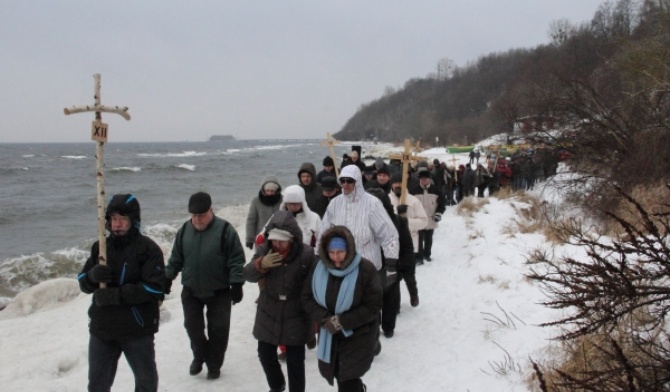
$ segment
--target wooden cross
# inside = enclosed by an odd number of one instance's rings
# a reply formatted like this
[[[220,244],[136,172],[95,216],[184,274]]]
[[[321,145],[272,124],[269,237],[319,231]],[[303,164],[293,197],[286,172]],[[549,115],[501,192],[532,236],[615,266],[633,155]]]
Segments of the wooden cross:
[[[94,97],[95,103],[92,107],[88,105],[68,108],[64,108],[65,115],[86,112],[95,112],[95,120],[93,121],[91,130],[92,140],[96,142],[96,172],[97,194],[98,230],[99,250],[98,263],[106,266],[106,252],[104,198],[105,194],[104,185],[104,145],[107,141],[108,125],[102,122],[101,116],[101,112],[115,113],[121,115],[125,120],[130,120],[127,107],[108,107],[101,105],[100,92],[100,74],[94,74]],[[105,288],[105,284],[101,282],[100,287]]]
[[[339,172],[336,158],[334,150],[334,145],[341,143],[337,140],[332,138],[329,132],[325,135],[327,136],[327,140],[326,141],[321,143],[321,145],[328,146],[330,155],[333,160],[335,173],[337,179],[339,176]]]
[[[405,204],[407,189],[408,174],[409,165],[412,160],[419,161],[424,160],[424,157],[417,156],[410,153],[411,143],[409,139],[405,139],[404,146],[404,150],[402,155],[389,155],[388,158],[391,159],[397,159],[401,160],[402,164],[402,184],[400,202],[401,206]]]
[[[455,181],[458,181],[458,169],[456,165],[457,160],[454,154],[452,154],[452,158],[451,160],[453,168],[454,166]]]

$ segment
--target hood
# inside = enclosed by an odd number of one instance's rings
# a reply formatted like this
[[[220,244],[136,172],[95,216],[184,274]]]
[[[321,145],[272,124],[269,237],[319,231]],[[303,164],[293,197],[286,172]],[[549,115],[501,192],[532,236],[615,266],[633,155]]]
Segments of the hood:
[[[266,175],[263,179],[261,183],[260,189],[262,190],[266,183],[267,184],[269,182],[273,182],[277,184],[279,187],[277,192],[275,193],[281,193],[282,188],[276,176],[274,175]]]
[[[279,210],[274,213],[264,228],[264,235],[267,243],[268,233],[271,229],[277,228],[288,231],[294,236],[293,243],[296,244],[302,244],[302,232],[295,218],[291,212],[284,210]]]
[[[333,269],[335,266],[328,257],[327,247],[332,237],[338,236],[344,238],[347,244],[347,253],[341,269],[345,269],[353,260],[356,254],[355,241],[350,231],[344,226],[333,226],[324,232],[321,238],[318,251],[319,257],[327,268]]]
[[[306,197],[304,188],[298,185],[292,185],[287,187],[284,191],[283,198],[279,208],[281,210],[285,210],[285,203],[302,203],[302,208],[304,212],[311,211],[306,201]]]
[[[316,179],[316,171],[315,167],[312,163],[308,162],[304,162],[301,166],[298,172],[298,177],[300,177],[301,173],[306,172],[310,173],[312,176],[313,183]]]
[[[355,165],[348,165],[341,169],[338,179],[338,183],[340,178],[347,177],[352,178],[356,181],[354,193],[353,191],[351,195],[343,195],[356,198],[356,195],[361,195],[365,193],[362,178],[362,174],[359,168]]]

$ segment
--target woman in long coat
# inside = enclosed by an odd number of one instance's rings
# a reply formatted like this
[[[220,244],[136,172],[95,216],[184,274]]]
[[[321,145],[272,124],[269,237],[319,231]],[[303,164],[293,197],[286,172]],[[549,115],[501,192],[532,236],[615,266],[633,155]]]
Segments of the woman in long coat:
[[[258,355],[269,385],[272,391],[284,391],[286,381],[277,357],[277,348],[280,344],[286,346],[286,357],[290,392],[305,392],[305,344],[314,337],[312,325],[308,315],[301,306],[300,297],[309,272],[316,263],[316,257],[312,247],[303,244],[301,230],[291,212],[284,210],[279,210],[271,217],[265,229],[265,242],[257,248],[252,260],[244,267],[244,276],[247,281],[254,282],[264,279],[265,285],[259,296],[253,334],[258,341]]]
[[[345,226],[334,226],[324,232],[320,240],[318,251],[320,259],[314,266],[308,277],[301,296],[303,307],[313,320],[321,325],[317,352],[320,374],[332,385],[336,379],[339,392],[361,392],[366,390],[361,378],[370,368],[373,360],[379,332],[379,315],[382,305],[383,291],[380,278],[374,265],[368,260],[361,257],[356,251],[354,239],[350,231]]]

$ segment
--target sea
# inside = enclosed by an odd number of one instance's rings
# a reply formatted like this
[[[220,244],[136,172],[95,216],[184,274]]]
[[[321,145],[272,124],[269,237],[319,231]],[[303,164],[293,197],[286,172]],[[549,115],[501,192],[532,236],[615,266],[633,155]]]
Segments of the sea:
[[[88,143],[0,144],[0,308],[4,307],[18,292],[48,279],[76,276],[89,256],[91,246],[97,239],[96,145],[93,141]],[[104,146],[106,204],[113,194],[133,193],[141,204],[142,231],[155,240],[164,250],[170,248],[177,230],[188,217],[187,205],[189,196],[198,191],[211,193],[215,213],[243,229],[250,200],[258,194],[264,175],[276,175],[283,188],[298,182],[297,173],[303,162],[312,162],[318,171],[322,169],[323,158],[330,153],[328,148],[318,143],[288,141],[272,143],[246,141],[243,146],[230,142],[108,143]],[[351,151],[351,144],[335,144],[336,157]]]

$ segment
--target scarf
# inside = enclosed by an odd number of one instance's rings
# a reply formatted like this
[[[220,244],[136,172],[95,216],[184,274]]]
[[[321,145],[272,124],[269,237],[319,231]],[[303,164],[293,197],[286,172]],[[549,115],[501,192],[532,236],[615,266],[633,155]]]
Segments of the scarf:
[[[339,315],[351,308],[358,274],[361,257],[357,252],[355,257],[347,268],[343,270],[333,269],[327,268],[321,260],[317,265],[312,280],[312,287],[313,295],[318,304],[326,309],[326,290],[330,273],[337,277],[344,277],[338,293],[335,309],[335,314]],[[330,363],[332,343],[332,334],[326,329],[321,327],[319,335],[317,354],[318,359],[326,363]],[[351,335],[354,331],[343,329],[342,331],[346,338]]]

